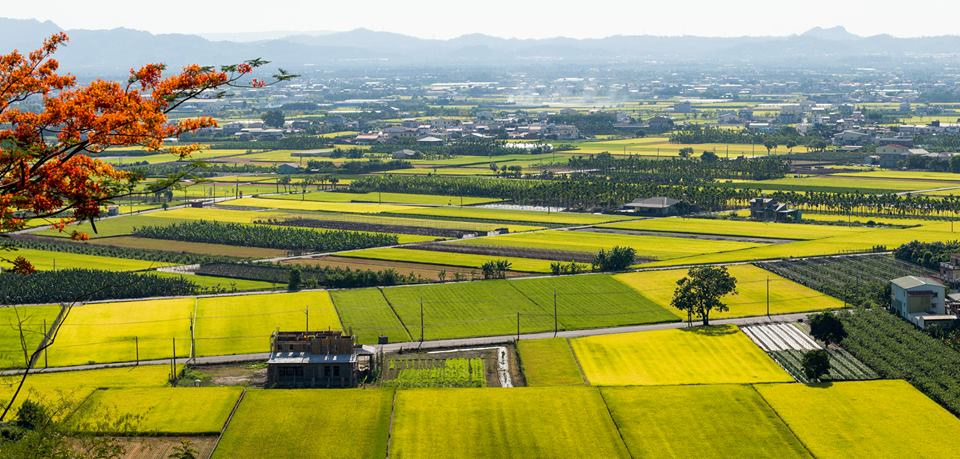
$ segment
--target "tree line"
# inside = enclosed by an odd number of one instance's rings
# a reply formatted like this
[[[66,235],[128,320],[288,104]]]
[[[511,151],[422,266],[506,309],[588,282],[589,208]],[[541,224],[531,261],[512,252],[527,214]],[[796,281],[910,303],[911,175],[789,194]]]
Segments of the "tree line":
[[[699,182],[708,182],[720,179],[737,179],[760,180],[783,178],[790,170],[790,164],[781,158],[771,157],[736,160],[720,160],[712,156],[700,158],[685,158],[655,159],[632,156],[628,157],[617,157],[607,153],[602,153],[585,157],[573,157],[568,160],[568,166],[572,169],[607,175],[617,180],[654,181],[661,184]]]

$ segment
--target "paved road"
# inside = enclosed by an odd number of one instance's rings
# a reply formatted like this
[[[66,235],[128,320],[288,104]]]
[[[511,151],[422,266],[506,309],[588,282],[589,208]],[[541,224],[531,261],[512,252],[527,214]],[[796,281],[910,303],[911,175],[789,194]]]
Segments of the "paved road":
[[[438,340],[434,341],[394,343],[382,346],[384,352],[398,352],[403,350],[451,348],[468,347],[514,343],[517,338],[516,334],[497,336]],[[559,331],[555,336],[564,338],[571,338],[621,333],[684,328],[688,325],[684,322],[672,322],[666,323],[604,328]],[[807,317],[810,313],[795,313],[776,315],[714,320],[711,324],[733,324],[740,325],[777,322],[793,322]],[[247,354],[199,357],[192,361],[196,364],[220,364],[265,361],[269,358],[269,353],[253,353]],[[134,366],[135,362],[122,362],[118,363],[110,363],[49,368],[37,368],[30,372],[35,374]],[[520,340],[551,338],[555,337],[553,332],[520,334]],[[170,359],[140,361],[139,365],[169,365]],[[0,373],[0,375],[12,375],[21,374],[23,370],[7,370]],[[177,364],[184,364],[190,361],[186,358],[177,358]]]

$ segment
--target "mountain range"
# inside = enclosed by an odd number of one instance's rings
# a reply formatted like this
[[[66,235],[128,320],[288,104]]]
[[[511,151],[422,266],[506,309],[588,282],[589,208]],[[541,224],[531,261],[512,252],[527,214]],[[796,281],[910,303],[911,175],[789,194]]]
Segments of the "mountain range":
[[[509,39],[480,34],[472,34],[446,40],[419,38],[400,34],[359,29],[345,32],[309,32],[285,34],[281,32],[214,34],[207,37],[185,34],[156,34],[124,28],[105,30],[66,30],[72,41],[56,55],[64,67],[79,75],[111,76],[122,75],[131,67],[158,61],[174,66],[197,62],[214,64],[231,63],[255,57],[262,57],[278,65],[294,69],[306,68],[471,65],[541,65],[551,63],[625,63],[647,63],[720,65],[745,64],[792,66],[799,65],[855,65],[862,62],[901,63],[907,60],[960,62],[960,36],[899,38],[888,35],[864,37],[850,33],[841,27],[813,29],[803,34],[777,37],[745,37],[723,38],[688,36],[619,35],[592,39],[553,38],[539,39]],[[61,30],[54,22],[0,18],[0,50],[30,50],[36,48],[44,37]]]

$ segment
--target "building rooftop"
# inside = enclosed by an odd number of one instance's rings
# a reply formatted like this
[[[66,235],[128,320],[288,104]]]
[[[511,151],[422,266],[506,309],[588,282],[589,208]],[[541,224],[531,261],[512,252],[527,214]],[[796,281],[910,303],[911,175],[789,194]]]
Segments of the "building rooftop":
[[[942,288],[946,287],[939,282],[929,277],[909,276],[905,276],[891,281],[891,282],[901,288],[908,289],[924,286],[934,286]]]

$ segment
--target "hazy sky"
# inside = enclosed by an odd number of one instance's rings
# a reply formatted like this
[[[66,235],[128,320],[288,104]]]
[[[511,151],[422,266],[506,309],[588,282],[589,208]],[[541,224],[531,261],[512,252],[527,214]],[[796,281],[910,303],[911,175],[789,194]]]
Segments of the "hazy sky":
[[[431,38],[447,38],[469,33],[483,33],[505,37],[532,38],[562,36],[581,38],[628,34],[727,36],[754,35],[787,35],[802,32],[815,26],[843,25],[851,32],[863,35],[886,33],[898,36],[960,35],[960,0],[927,0],[914,3],[888,0],[814,0],[783,2],[768,0],[683,0],[679,1],[607,0],[479,0],[475,1],[451,0],[290,0],[215,2],[169,0],[148,4],[119,0],[46,0],[41,2],[4,2],[0,16],[51,20],[66,28],[103,28],[126,27],[158,33],[203,33],[283,31],[341,31],[361,27]]]

